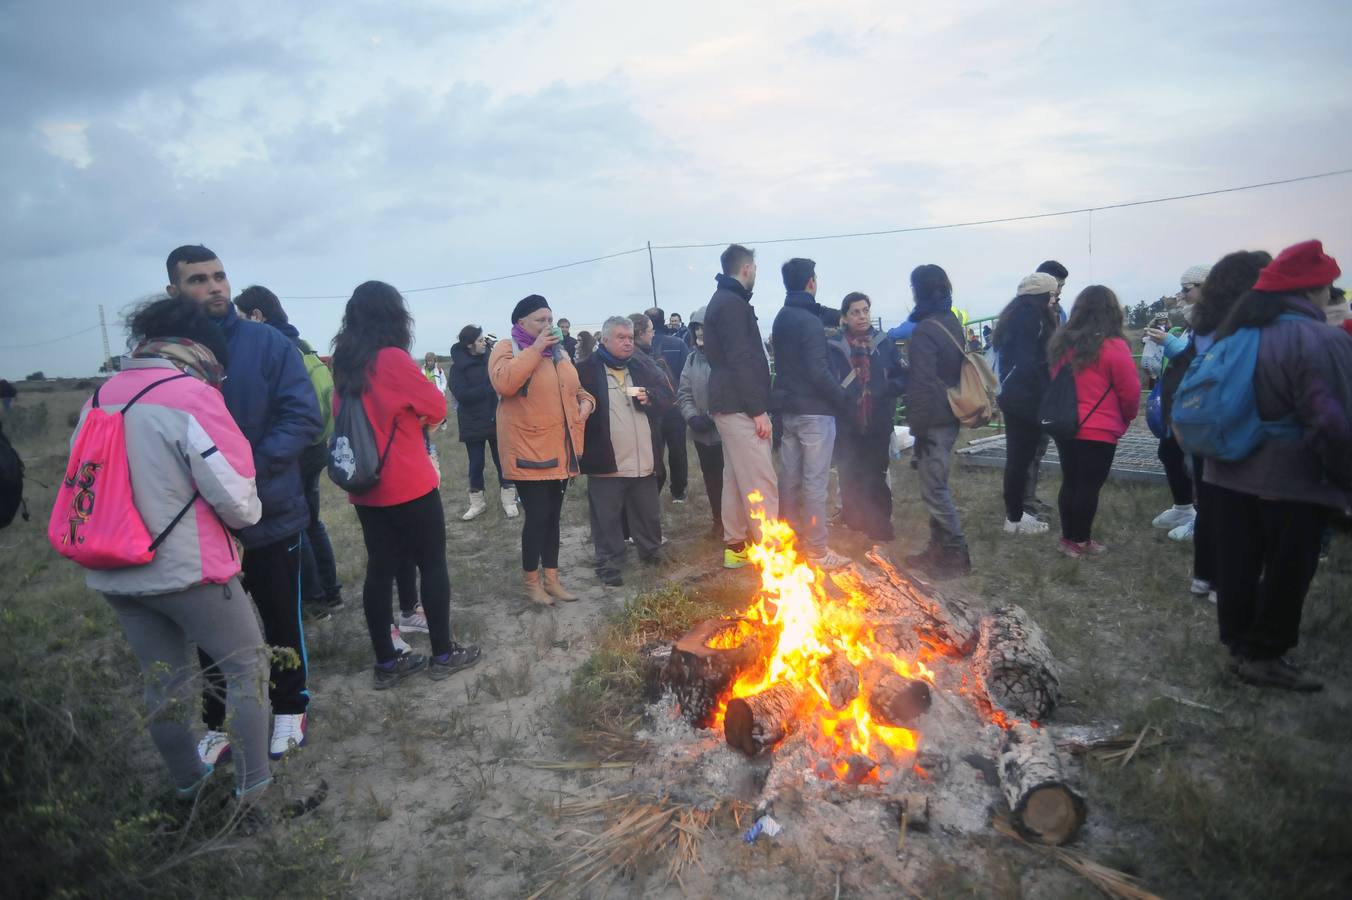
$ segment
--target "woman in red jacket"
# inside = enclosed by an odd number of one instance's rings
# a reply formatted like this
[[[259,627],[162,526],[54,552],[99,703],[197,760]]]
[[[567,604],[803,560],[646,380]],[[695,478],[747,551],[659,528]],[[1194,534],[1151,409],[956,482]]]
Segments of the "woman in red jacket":
[[[380,690],[389,688],[424,668],[435,681],[478,662],[479,647],[458,644],[451,638],[449,577],[447,572],[445,523],[437,473],[428,454],[423,434],[423,426],[436,426],[447,416],[444,394],[425,377],[410,355],[412,318],[400,293],[388,284],[370,280],[358,286],[347,305],[340,330],[333,340],[334,407],[336,416],[343,398],[360,395],[378,447],[386,448],[379,483],[363,493],[350,495],[361,525],[368,558],[363,594],[364,610],[375,655],[374,688]],[[419,654],[396,655],[391,632],[393,584],[404,554],[412,556],[422,576],[421,600],[429,627],[432,659]]]
[[[1078,295],[1067,323],[1054,334],[1047,347],[1053,379],[1065,364],[1073,367],[1081,426],[1073,439],[1056,438],[1062,473],[1062,484],[1058,499],[1062,533],[1059,549],[1070,558],[1101,554],[1107,548],[1090,537],[1101,489],[1108,477],[1118,441],[1139,411],[1141,388],[1136,365],[1123,334],[1124,314],[1115,294],[1103,285],[1090,285]]]

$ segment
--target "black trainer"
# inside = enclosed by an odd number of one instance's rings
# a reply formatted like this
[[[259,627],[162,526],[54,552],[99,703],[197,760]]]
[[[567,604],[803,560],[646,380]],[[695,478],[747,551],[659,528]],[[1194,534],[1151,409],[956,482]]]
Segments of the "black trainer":
[[[481,650],[477,645],[461,645],[453,641],[450,650],[447,661],[443,662],[438,660],[436,656],[431,657],[427,665],[429,678],[434,681],[444,680],[457,672],[474,666],[480,660]]]
[[[388,668],[377,665],[373,667],[373,686],[375,690],[385,690],[393,687],[406,678],[428,667],[428,659],[425,655],[417,653],[410,653],[396,658],[393,666]]]
[[[1263,687],[1273,687],[1298,692],[1321,692],[1324,686],[1322,682],[1303,673],[1286,660],[1278,658],[1264,660],[1244,659],[1239,662],[1236,673],[1240,680],[1252,685]]]

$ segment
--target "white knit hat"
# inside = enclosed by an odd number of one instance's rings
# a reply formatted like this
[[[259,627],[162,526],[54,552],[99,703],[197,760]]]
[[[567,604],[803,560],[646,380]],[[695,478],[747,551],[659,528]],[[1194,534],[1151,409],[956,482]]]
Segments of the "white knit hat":
[[[1055,293],[1058,286],[1057,279],[1051,275],[1043,273],[1034,273],[1023,278],[1018,284],[1017,295],[1034,295]]]
[[[1188,268],[1182,275],[1180,279],[1181,286],[1186,289],[1190,285],[1196,285],[1201,286],[1209,274],[1211,267],[1206,265],[1195,265]]]

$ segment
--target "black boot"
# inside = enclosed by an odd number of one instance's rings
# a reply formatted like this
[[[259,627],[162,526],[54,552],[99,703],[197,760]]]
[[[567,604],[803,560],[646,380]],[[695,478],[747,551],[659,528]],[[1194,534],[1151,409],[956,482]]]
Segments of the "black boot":
[[[961,577],[971,574],[972,568],[969,550],[965,544],[945,546],[942,555],[941,567],[945,573],[939,577]]]

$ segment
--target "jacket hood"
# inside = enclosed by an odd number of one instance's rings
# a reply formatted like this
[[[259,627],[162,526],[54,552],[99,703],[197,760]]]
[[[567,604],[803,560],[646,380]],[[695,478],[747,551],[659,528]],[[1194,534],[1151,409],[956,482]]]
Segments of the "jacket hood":
[[[707,306],[702,306],[695,311],[690,315],[689,325],[693,325],[698,324],[703,325],[706,312]]]
[[[280,323],[266,322],[285,336],[299,347],[302,342],[297,328],[289,322]]]

